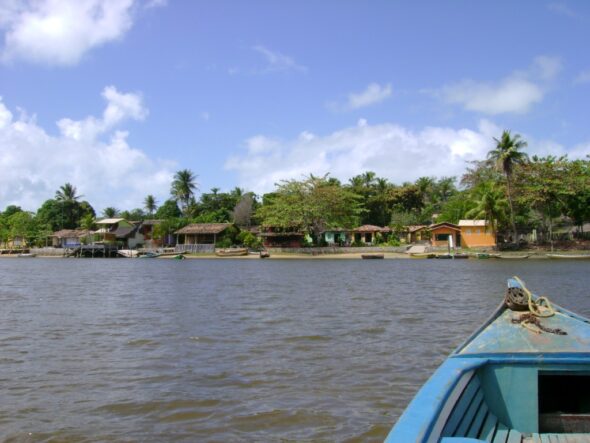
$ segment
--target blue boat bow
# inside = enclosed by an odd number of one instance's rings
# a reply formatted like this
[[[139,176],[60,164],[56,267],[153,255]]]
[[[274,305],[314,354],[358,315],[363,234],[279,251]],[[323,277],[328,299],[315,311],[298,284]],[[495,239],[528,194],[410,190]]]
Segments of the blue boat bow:
[[[509,443],[518,442],[590,442],[590,320],[555,305],[553,316],[529,321],[535,326],[522,327],[530,317],[529,313],[513,311],[503,303],[481,327],[451,354],[419,391],[386,438],[386,443],[456,443],[479,442]],[[526,289],[518,279],[508,279],[508,288]]]

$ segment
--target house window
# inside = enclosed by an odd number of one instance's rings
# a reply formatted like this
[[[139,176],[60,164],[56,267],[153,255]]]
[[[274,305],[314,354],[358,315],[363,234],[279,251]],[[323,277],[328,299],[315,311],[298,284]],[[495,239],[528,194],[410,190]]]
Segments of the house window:
[[[448,241],[450,234],[446,233],[448,234],[436,234],[435,237],[436,241]]]
[[[471,234],[472,232],[470,228],[467,228],[466,230],[466,234]]]
[[[476,229],[476,234],[480,234],[481,232],[481,230],[480,229]]]

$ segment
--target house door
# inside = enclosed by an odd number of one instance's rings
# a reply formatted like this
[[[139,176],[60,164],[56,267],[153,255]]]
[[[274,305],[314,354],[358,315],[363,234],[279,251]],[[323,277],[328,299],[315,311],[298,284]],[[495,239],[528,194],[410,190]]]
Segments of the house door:
[[[461,236],[462,235],[458,234],[455,236],[456,242],[456,247],[461,247]]]

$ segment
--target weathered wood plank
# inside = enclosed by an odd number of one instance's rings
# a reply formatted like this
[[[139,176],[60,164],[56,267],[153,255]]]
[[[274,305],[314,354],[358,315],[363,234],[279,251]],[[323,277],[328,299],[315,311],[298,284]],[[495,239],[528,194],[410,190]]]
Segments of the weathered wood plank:
[[[480,383],[478,378],[474,377],[469,383],[462,394],[445,425],[441,434],[443,436],[450,436],[454,435],[466,412],[476,395],[480,390]]]
[[[496,429],[498,422],[497,418],[493,413],[489,413],[485,421],[479,436],[478,438],[487,442],[492,442]]]

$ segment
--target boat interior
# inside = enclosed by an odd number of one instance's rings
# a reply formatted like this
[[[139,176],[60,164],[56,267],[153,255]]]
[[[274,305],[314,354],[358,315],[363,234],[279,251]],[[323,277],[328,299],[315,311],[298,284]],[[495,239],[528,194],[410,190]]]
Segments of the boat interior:
[[[444,405],[442,413],[431,435],[441,443],[491,442],[496,443],[527,443],[531,442],[548,443],[590,443],[590,365],[546,364],[511,364],[488,364],[465,373],[458,381]]]

